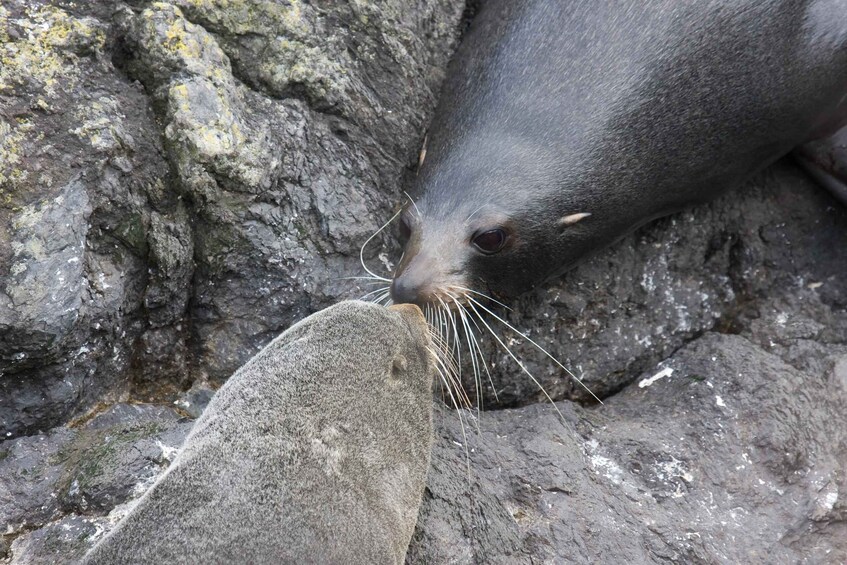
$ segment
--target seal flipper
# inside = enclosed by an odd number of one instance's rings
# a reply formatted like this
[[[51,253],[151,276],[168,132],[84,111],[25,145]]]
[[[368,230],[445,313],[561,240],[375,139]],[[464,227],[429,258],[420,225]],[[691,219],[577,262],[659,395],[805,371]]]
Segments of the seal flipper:
[[[808,142],[794,149],[793,154],[796,159],[811,176],[820,184],[829,190],[843,203],[847,206],[847,126],[840,128],[835,134],[828,137]]]

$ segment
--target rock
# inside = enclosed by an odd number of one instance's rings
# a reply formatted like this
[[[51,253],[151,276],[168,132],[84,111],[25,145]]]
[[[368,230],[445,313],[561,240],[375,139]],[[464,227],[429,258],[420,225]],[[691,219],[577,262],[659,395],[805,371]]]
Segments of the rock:
[[[141,88],[116,71],[110,61],[109,25],[106,21],[47,3],[12,0],[0,7],[0,108],[0,312],[0,429],[9,437],[46,430],[93,405],[106,394],[115,394],[126,387],[133,343],[144,327],[142,299],[148,274],[149,189],[168,183],[168,172],[150,103]]]
[[[359,274],[358,248],[384,221],[401,200],[399,180],[412,168],[458,28],[462,5],[442,0],[360,2],[331,4],[202,1],[78,3],[13,0],[0,7],[0,133],[0,429],[11,437],[49,429],[105,399],[114,401],[129,393],[143,399],[174,398],[198,379],[220,384],[235,368],[293,322],[342,298],[370,291],[342,277]]]
[[[442,411],[442,425],[425,501],[407,563],[617,562],[624,555],[630,563],[842,562],[847,556],[847,523],[844,500],[847,453],[847,418],[842,411],[847,395],[813,373],[799,371],[745,337],[709,332],[685,346],[604,405],[588,408],[560,402],[561,419],[551,404],[485,413],[476,424],[482,432],[462,431],[454,412]]]
[[[191,422],[181,421],[176,412],[169,408],[152,405],[145,406],[118,404],[92,420],[81,430],[66,452],[67,460],[62,464],[65,468],[57,484],[58,501],[63,511],[81,514],[105,514],[131,497],[141,495],[172,459],[191,427]]]
[[[73,531],[90,544],[92,528],[108,529],[114,514],[165,468],[170,454],[210,396],[235,368],[294,321],[343,297],[360,296],[373,288],[341,278],[361,274],[359,247],[400,206],[461,20],[461,5],[447,0],[269,3],[256,1],[69,2],[6,0],[0,9],[0,524],[7,527],[0,548],[9,563],[74,561]],[[494,383],[480,394],[488,411],[463,436],[454,415],[445,412],[425,503],[409,562],[617,561],[624,554],[633,562],[844,562],[847,362],[847,210],[785,160],[716,201],[648,225],[564,276],[495,313],[547,349],[606,402],[602,406],[529,342],[487,318],[559,406],[563,424],[540,390],[488,336],[480,341]],[[366,249],[365,260],[381,273],[390,273],[399,251],[390,232]]]
[[[62,427],[52,431],[48,434],[40,434],[7,441],[0,445],[0,522],[3,526],[3,536],[9,536],[33,527],[39,527],[59,516],[59,506],[56,494],[56,487],[62,474],[63,468],[61,464],[64,452],[73,441],[76,435],[73,430]]]
[[[78,562],[85,552],[102,534],[106,520],[102,518],[93,518],[81,516],[71,515],[18,538],[11,545],[11,551],[15,556],[14,563],[40,563],[61,564]]]
[[[153,405],[115,404],[74,428],[58,427],[49,433],[9,440],[0,444],[0,524],[4,525],[3,535],[13,540],[29,531],[44,528],[50,523],[72,514],[104,515],[131,498],[141,494],[167,465],[192,425],[171,408]],[[15,562],[28,563],[19,555],[12,545]],[[28,552],[48,551],[39,543]]]

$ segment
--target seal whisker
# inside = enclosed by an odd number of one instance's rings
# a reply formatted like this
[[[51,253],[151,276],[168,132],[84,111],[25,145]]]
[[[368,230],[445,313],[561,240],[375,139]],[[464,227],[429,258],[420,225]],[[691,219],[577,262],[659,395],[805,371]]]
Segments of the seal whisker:
[[[360,262],[365,271],[375,279],[376,279],[391,283],[391,279],[377,275],[370,270],[366,265],[364,261],[364,252],[367,245],[381,232],[403,212],[401,210],[397,212],[373,234],[363,243],[360,249]]]
[[[390,293],[386,291],[386,292],[373,302],[382,305],[386,307],[392,305],[393,301],[391,300]]]
[[[466,322],[470,339],[468,344],[471,348],[476,350],[479,357],[478,368],[480,365],[484,369],[495,399],[499,404],[499,397],[486,361],[483,353],[475,334],[470,326],[471,322],[475,326],[478,331],[482,332],[482,330],[465,306],[454,296],[453,299],[457,306],[461,316]],[[481,389],[481,377],[479,388]],[[467,298],[465,295],[463,298]]]
[[[436,361],[436,369],[445,387],[455,409],[457,414],[463,439],[463,446],[465,450],[467,471],[469,480],[471,475],[470,466],[470,460],[467,437],[465,427],[462,411],[457,400],[452,391],[445,374],[439,366],[444,367],[442,362],[437,353],[431,349],[428,349]]]
[[[487,308],[478,301],[468,296],[471,303],[477,305],[512,331],[516,333],[520,336],[525,339],[543,353],[561,368],[572,378],[577,382],[596,400],[601,404],[603,403],[587,386],[557,359],[544,348],[526,335],[518,330],[505,320]]]
[[[446,364],[444,359],[440,356],[437,356],[437,362],[444,370],[442,374],[445,378],[445,384],[449,395],[458,408],[458,400],[461,400],[461,404],[465,406],[470,406],[470,400],[460,383],[456,381],[454,369],[452,369]]]
[[[384,289],[378,289],[378,294],[371,299],[372,302],[378,303],[383,300],[390,294],[388,290]]]
[[[449,381],[449,386],[456,389],[458,397],[462,399],[463,402],[466,407],[471,407],[471,401],[463,387],[460,379],[461,369],[452,353],[456,345],[450,338],[449,332],[450,328],[445,315],[444,309],[437,305],[433,305],[431,313],[438,319],[439,331],[430,333],[438,352],[439,363],[441,363],[445,371],[445,375]]]
[[[486,362],[482,364],[486,372],[488,380],[494,395],[495,401],[499,403],[499,397],[488,367]],[[466,311],[469,321],[482,333],[482,329],[467,309],[466,307],[462,306],[462,309]],[[481,348],[476,338],[474,338],[474,343],[479,352],[480,358],[485,359]]]
[[[447,371],[450,377],[450,382],[458,383],[457,379],[454,377],[459,373],[452,356],[449,352],[449,346],[443,335],[434,331],[433,327],[430,332],[432,340],[438,351],[438,357],[439,361]],[[440,311],[433,306],[433,312],[437,312],[440,316]]]
[[[436,296],[436,298],[444,309],[444,310],[453,330],[453,349],[456,353],[456,360],[459,370],[458,377],[461,377],[461,350],[459,338],[459,334],[454,315],[442,298],[440,296]]]
[[[368,296],[369,297],[376,294],[381,294],[389,291],[389,287],[387,286],[383,286],[383,287],[373,290],[360,297],[360,300],[366,300]]]
[[[418,217],[422,217],[421,213],[417,205],[412,197],[405,191],[403,191],[404,195],[408,198],[413,207],[417,213]]]
[[[477,358],[477,353],[474,347],[476,340],[465,314],[461,305],[455,297],[450,296],[451,300],[457,305],[457,311],[463,326],[471,361],[473,371],[474,383],[477,400],[477,409],[479,412],[482,408],[482,391],[481,374]]]
[[[472,212],[471,212],[465,220],[466,223],[469,222],[472,217],[483,208],[488,204],[486,202],[478,207]]]
[[[349,276],[345,277],[334,277],[329,280],[353,280],[360,279],[374,281],[385,282],[383,278],[380,277],[376,278],[372,276]]]
[[[456,289],[464,292],[460,293],[464,296],[467,292],[480,296],[489,300],[505,308],[510,311],[513,311],[513,309],[507,305],[490,296],[478,291],[456,285],[450,285],[450,289]]]
[[[515,362],[521,369],[538,387],[562,419],[564,419],[563,416],[553,400],[541,384],[524,365],[513,353],[510,349],[485,321],[483,317],[473,304],[477,301],[470,301],[469,305],[480,321],[487,329],[504,350]]]

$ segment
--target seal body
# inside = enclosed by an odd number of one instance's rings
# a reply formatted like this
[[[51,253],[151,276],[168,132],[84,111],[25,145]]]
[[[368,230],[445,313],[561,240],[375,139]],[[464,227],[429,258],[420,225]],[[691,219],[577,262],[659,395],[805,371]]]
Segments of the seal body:
[[[408,242],[391,286],[394,302],[429,303],[466,288],[507,296],[517,294],[562,272],[646,222],[712,198],[804,143],[833,133],[844,124],[847,87],[847,7],[838,0],[733,1],[673,0],[586,2],[488,0],[481,9],[454,58],[428,137],[424,159],[403,220]]]
[[[196,423],[172,465],[119,524],[84,557],[85,564],[242,563],[402,563],[414,529],[429,462],[432,437],[432,367],[426,325],[417,307],[406,305],[388,309],[361,302],[345,302],[316,314],[287,330],[236,372],[221,388]]]

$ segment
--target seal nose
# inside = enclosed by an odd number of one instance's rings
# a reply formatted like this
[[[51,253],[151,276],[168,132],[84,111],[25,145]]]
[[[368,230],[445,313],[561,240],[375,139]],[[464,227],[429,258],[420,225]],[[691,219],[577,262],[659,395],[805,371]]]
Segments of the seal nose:
[[[421,304],[421,286],[412,281],[408,278],[401,275],[393,279],[390,290],[392,301],[396,304],[401,304],[405,303],[414,304]]]

